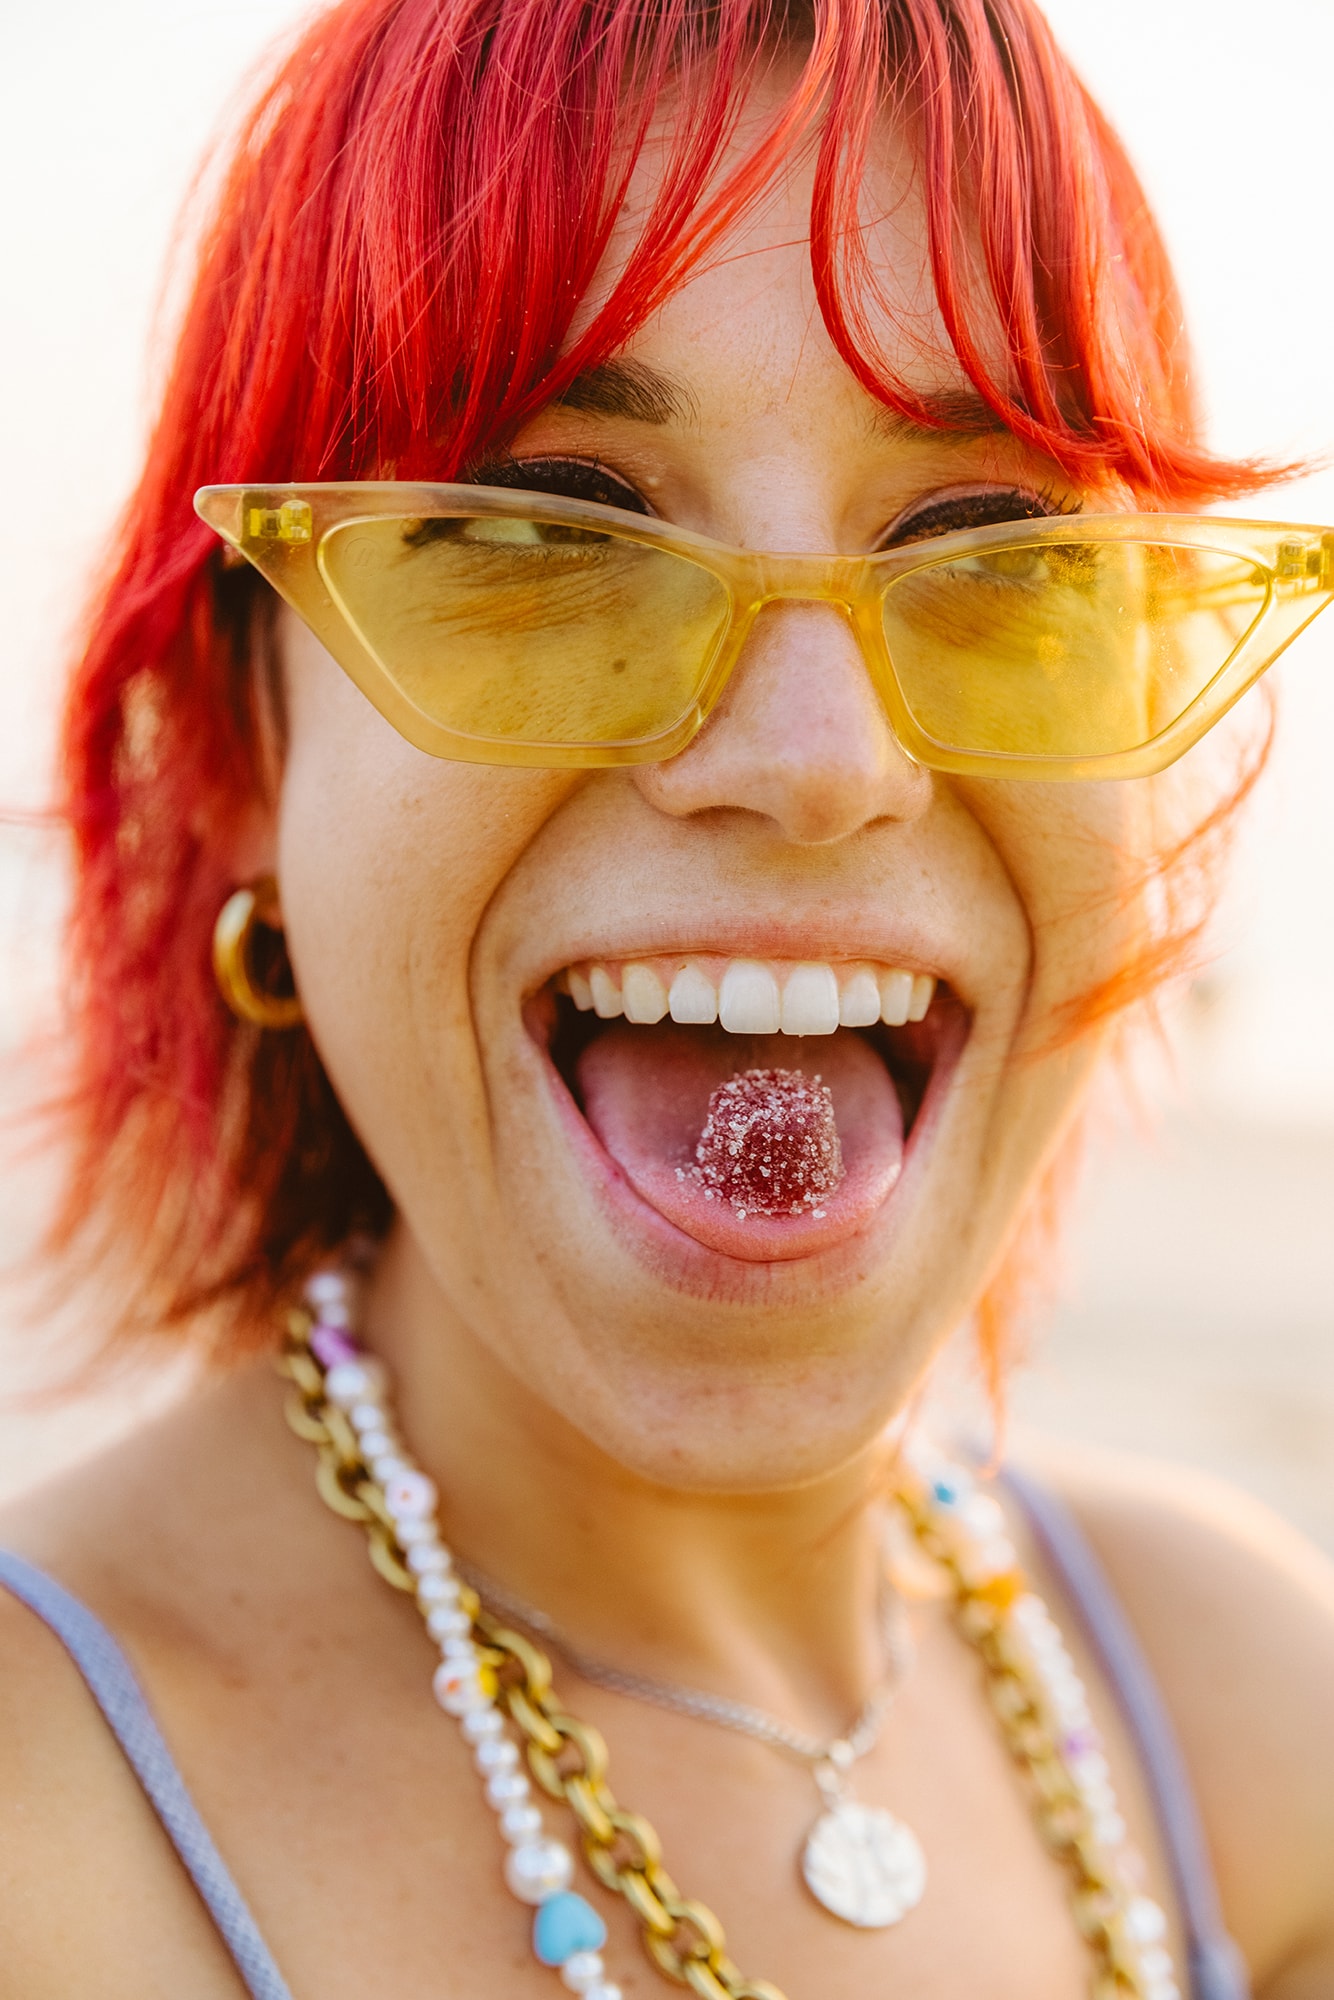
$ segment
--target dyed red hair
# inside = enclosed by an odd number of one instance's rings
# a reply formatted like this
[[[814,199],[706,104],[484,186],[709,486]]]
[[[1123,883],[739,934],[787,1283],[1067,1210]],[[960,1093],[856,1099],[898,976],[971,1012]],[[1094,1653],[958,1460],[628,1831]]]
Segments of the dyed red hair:
[[[586,368],[615,354],[798,148],[815,154],[811,257],[820,306],[840,354],[873,395],[925,423],[949,421],[893,377],[875,348],[875,285],[857,215],[876,115],[888,103],[913,136],[936,294],[952,350],[980,397],[1015,433],[1085,484],[1118,479],[1145,504],[1190,505],[1247,484],[1253,469],[1214,460],[1199,441],[1173,279],[1133,169],[1026,0],[340,0],[294,46],[244,124],[203,245],[154,436],[69,695],[63,743],[64,800],[76,847],[70,954],[75,1070],[67,1112],[75,1153],[58,1240],[92,1255],[123,1252],[136,1321],[175,1324],[213,1305],[233,1346],[268,1338],[273,1298],[307,1262],[358,1223],[383,1224],[388,1198],[341,1112],[306,1032],[263,1035],[233,1020],[213,988],[209,940],[246,810],[270,785],[264,586],[223,565],[190,500],[201,483],[459,475]],[[607,245],[650,120],[665,91],[674,93],[671,136],[654,204],[611,294],[576,340],[570,329]],[[791,54],[777,112],[738,166],[725,164],[750,84],[777,53]]]

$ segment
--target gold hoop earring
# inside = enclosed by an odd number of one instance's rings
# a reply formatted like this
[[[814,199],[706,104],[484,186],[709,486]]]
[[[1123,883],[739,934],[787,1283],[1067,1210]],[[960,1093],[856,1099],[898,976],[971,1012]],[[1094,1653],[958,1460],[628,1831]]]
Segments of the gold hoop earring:
[[[278,909],[277,884],[271,875],[236,890],[225,902],[215,922],[212,944],[212,960],[217,985],[230,1010],[241,1020],[269,1029],[287,1029],[299,1025],[304,1018],[300,996],[270,993],[257,983],[251,963],[251,948],[256,928]]]

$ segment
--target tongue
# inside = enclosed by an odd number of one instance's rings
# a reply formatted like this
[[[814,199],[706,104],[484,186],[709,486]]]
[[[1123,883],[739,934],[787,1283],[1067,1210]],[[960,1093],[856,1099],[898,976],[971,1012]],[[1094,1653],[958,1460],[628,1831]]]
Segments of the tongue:
[[[791,1259],[831,1246],[865,1226],[887,1197],[901,1170],[903,1147],[902,1115],[894,1084],[880,1055],[858,1032],[845,1030],[807,1044],[782,1036],[736,1037],[719,1028],[685,1027],[666,1022],[654,1027],[618,1023],[601,1032],[577,1060],[577,1083],[588,1125],[640,1196],[669,1221],[707,1247],[752,1261]],[[715,1090],[750,1071],[789,1072],[798,1068],[813,1082],[819,1076],[831,1096],[843,1171],[836,1184],[794,1213],[760,1213],[719,1195],[699,1172],[697,1149]]]

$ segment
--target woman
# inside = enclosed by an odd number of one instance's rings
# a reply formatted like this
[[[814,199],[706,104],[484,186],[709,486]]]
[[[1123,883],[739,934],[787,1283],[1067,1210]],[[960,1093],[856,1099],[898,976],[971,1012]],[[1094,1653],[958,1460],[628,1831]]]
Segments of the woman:
[[[998,1485],[938,1459],[911,1416],[930,1359],[970,1314],[996,1367],[1027,1238],[1114,1022],[1182,959],[1226,820],[1257,759],[1250,708],[1185,755],[1334,590],[1334,534],[1187,518],[1259,472],[1212,458],[1197,433],[1170,275],[1129,167],[1025,0],[851,0],[775,9],[737,0],[340,0],[291,52],[242,133],[203,254],[145,473],[69,700],[65,771],[75,832],[73,1173],[62,1240],[119,1287],[125,1322],[209,1340],[218,1368],[180,1410],[26,1504],[5,1527],[4,1990],[24,1994],[527,1994],[801,1996],[1313,1996],[1334,1990],[1334,1590],[1319,1558],[1243,1507],[1134,1475]]]

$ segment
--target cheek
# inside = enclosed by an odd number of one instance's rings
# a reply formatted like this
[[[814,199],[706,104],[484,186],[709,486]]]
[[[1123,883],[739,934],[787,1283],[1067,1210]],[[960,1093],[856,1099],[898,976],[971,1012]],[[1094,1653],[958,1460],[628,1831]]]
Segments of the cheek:
[[[1029,938],[1028,981],[1008,1039],[1004,1081],[988,1111],[976,1213],[979,1270],[994,1269],[1029,1211],[1028,1200],[1076,1119],[1106,1042],[1100,1009],[1087,1003],[1117,981],[1144,941],[1145,900],[1142,887],[1153,828],[1144,785],[967,785],[967,804],[1009,878],[1016,908],[1022,911]]]
[[[1026,916],[1032,943],[1032,974],[1028,1008],[1028,1039],[1039,1040],[1051,1031],[1054,1016],[1072,1008],[1123,969],[1142,941],[1146,909],[1144,882],[1153,844],[1154,818],[1150,786],[1072,783],[1064,785],[969,785],[969,806],[986,831],[1007,872]]]
[[[307,1020],[340,1102],[391,1186],[406,1168],[403,1152],[440,1144],[442,1100],[448,1099],[450,1121],[464,1125],[478,1096],[476,1048],[468,1000],[468,968],[478,928],[497,889],[562,795],[552,774],[450,764],[413,750],[385,723],[313,640],[296,639],[288,651],[289,738],[278,809],[278,873],[289,949]]]

